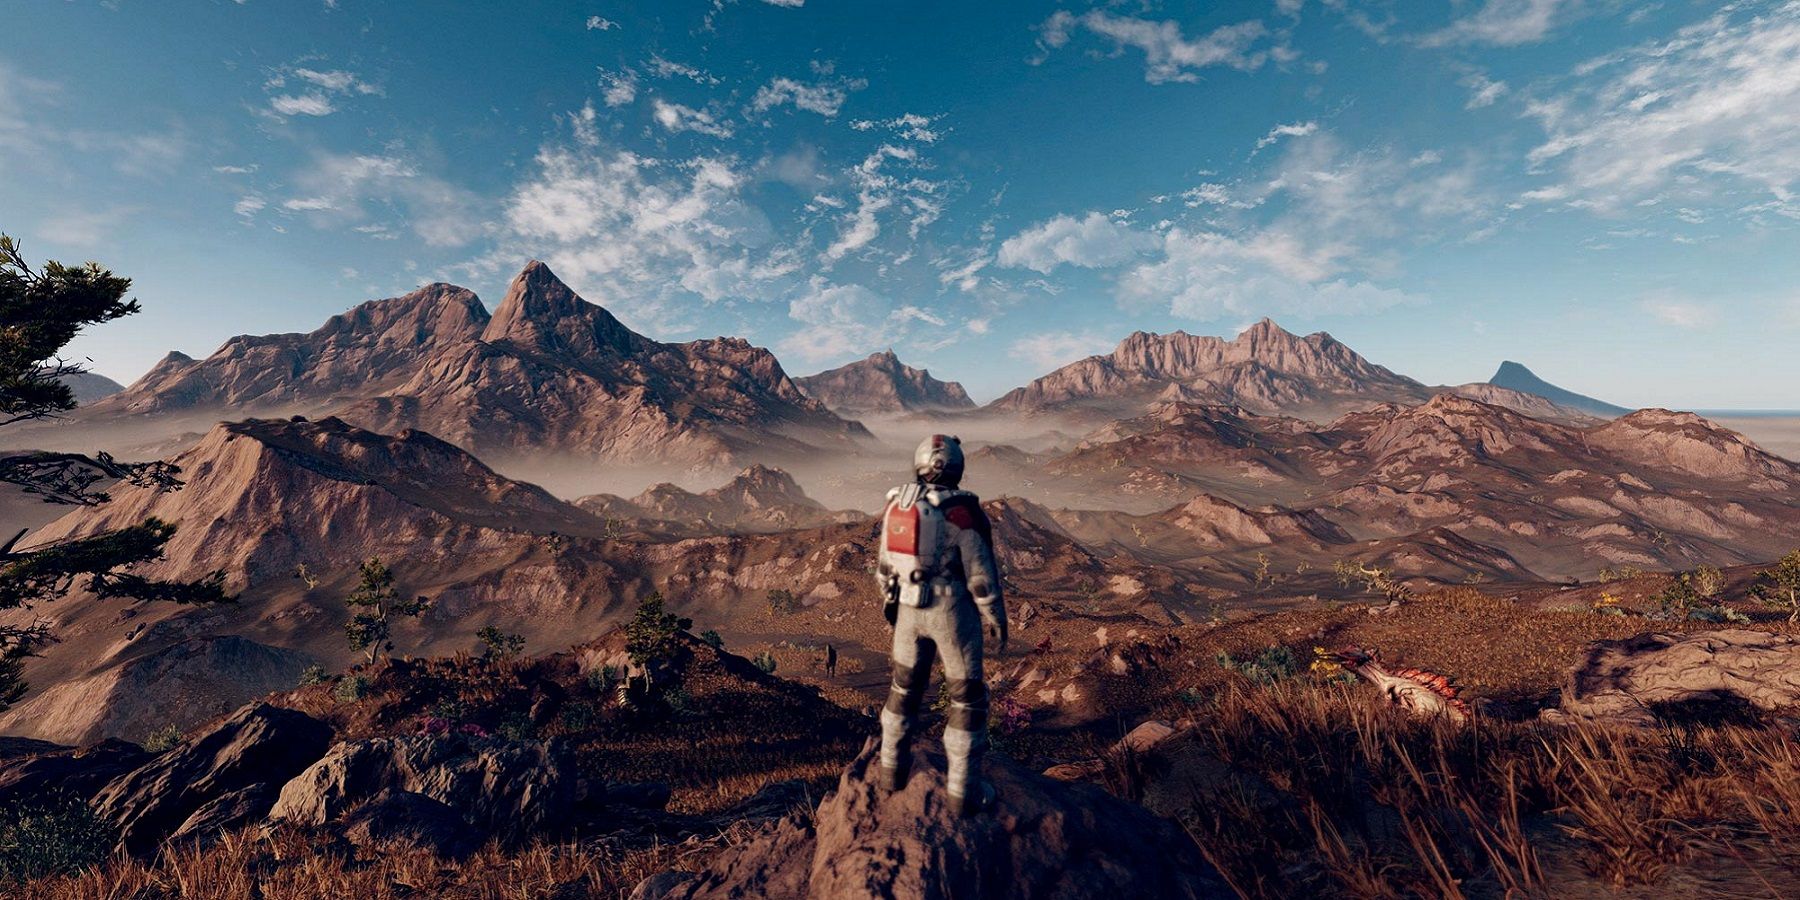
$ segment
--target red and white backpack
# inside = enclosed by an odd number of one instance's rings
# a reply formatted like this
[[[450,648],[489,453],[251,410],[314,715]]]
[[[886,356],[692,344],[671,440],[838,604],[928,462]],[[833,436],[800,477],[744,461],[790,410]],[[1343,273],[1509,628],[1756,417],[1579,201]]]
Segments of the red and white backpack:
[[[945,518],[939,507],[940,498],[949,492],[940,488],[914,483],[890,491],[888,504],[884,513],[880,553],[881,569],[898,582],[900,603],[915,607],[929,606],[931,597],[929,583],[933,577],[943,573]]]

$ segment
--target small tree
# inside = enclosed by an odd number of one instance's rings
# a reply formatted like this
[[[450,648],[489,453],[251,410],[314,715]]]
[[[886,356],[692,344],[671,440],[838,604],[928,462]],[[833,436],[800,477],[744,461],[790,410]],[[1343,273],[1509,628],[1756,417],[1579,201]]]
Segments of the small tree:
[[[12,238],[0,234],[0,426],[55,417],[77,406],[66,379],[86,370],[61,358],[60,352],[85,329],[139,312],[137,301],[125,299],[131,283],[94,263],[72,267],[49,261],[38,271],[27,264]],[[0,535],[0,613],[64,597],[81,586],[102,598],[198,603],[230,601],[221,571],[190,582],[155,581],[126,571],[133,566],[158,560],[176,527],[153,518],[126,528],[19,550],[28,529]],[[123,463],[106,453],[31,452],[0,455],[0,483],[11,484],[49,504],[96,507],[110,498],[95,486],[118,482],[160,491],[180,488],[179,469],[166,462]],[[0,624],[0,711],[25,695],[22,660],[53,635],[45,624]]]
[[[625,626],[626,640],[625,648],[629,657],[644,672],[645,688],[650,687],[652,667],[672,658],[680,647],[679,633],[692,627],[691,619],[665,612],[663,596],[657,591],[643,600],[633,617]]]
[[[391,618],[399,616],[418,618],[431,607],[431,601],[421,596],[405,601],[395,588],[393,574],[378,558],[373,557],[359,565],[360,580],[356,589],[345,601],[352,611],[352,617],[346,624],[346,635],[351,649],[367,652],[367,662],[372,664],[384,652],[391,653],[393,645],[390,639]]]
[[[476,635],[484,648],[484,656],[491,659],[509,659],[517,656],[524,650],[525,640],[521,635],[501,631],[496,626],[489,625],[479,629]]]
[[[1786,555],[1771,568],[1758,573],[1758,582],[1752,589],[1752,595],[1765,605],[1789,611],[1789,622],[1800,621],[1800,549]]]
[[[1705,598],[1695,584],[1694,573],[1682,573],[1671,578],[1663,590],[1654,595],[1651,599],[1656,601],[1661,612],[1667,617],[1686,618],[1697,608],[1703,605]]]

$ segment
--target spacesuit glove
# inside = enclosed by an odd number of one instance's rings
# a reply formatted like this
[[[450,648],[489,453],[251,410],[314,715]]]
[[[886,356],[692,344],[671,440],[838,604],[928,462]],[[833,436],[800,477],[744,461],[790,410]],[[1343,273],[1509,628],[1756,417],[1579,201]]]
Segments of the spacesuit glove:
[[[996,605],[982,605],[978,607],[990,634],[994,640],[996,653],[1004,652],[1008,643],[1008,623],[1003,609]]]

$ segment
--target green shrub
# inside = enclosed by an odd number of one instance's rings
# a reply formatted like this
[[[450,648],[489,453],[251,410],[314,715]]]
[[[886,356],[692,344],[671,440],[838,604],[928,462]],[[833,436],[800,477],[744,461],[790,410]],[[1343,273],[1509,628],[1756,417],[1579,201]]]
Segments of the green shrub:
[[[703,632],[699,635],[700,640],[716,650],[724,650],[724,642],[721,635],[715,630],[710,629]]]
[[[297,685],[302,688],[323,684],[330,680],[330,676],[321,665],[312,665],[303,670]]]
[[[765,673],[772,674],[777,670],[777,660],[771,652],[767,651],[762,651],[752,660],[753,664]]]
[[[71,797],[59,797],[28,806],[0,808],[0,884],[23,882],[56,875],[80,873],[104,861],[111,853],[116,837],[111,827],[97,817],[86,803]]]
[[[1299,660],[1287,646],[1277,645],[1266,648],[1245,660],[1238,660],[1221,651],[1216,658],[1221,667],[1239,673],[1256,684],[1269,685],[1292,677],[1301,671]]]
[[[162,753],[180,744],[184,738],[182,731],[171,723],[151,733],[145,740],[142,745],[145,750],[151,753]]]
[[[495,626],[489,625],[478,630],[476,634],[484,649],[484,656],[493,659],[509,659],[517,656],[524,650],[525,642],[523,636],[513,633],[504,632]]]
[[[350,675],[339,680],[332,692],[334,698],[341,702],[355,702],[367,695],[370,684],[369,679],[361,675]]]

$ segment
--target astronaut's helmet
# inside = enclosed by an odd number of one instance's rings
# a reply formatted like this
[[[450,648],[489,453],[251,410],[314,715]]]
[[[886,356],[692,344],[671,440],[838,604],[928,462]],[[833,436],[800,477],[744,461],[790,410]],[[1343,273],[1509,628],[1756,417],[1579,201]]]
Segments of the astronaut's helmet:
[[[914,472],[921,481],[949,488],[955,488],[960,482],[964,469],[964,458],[959,439],[952,435],[934,434],[923,440],[914,453]]]

